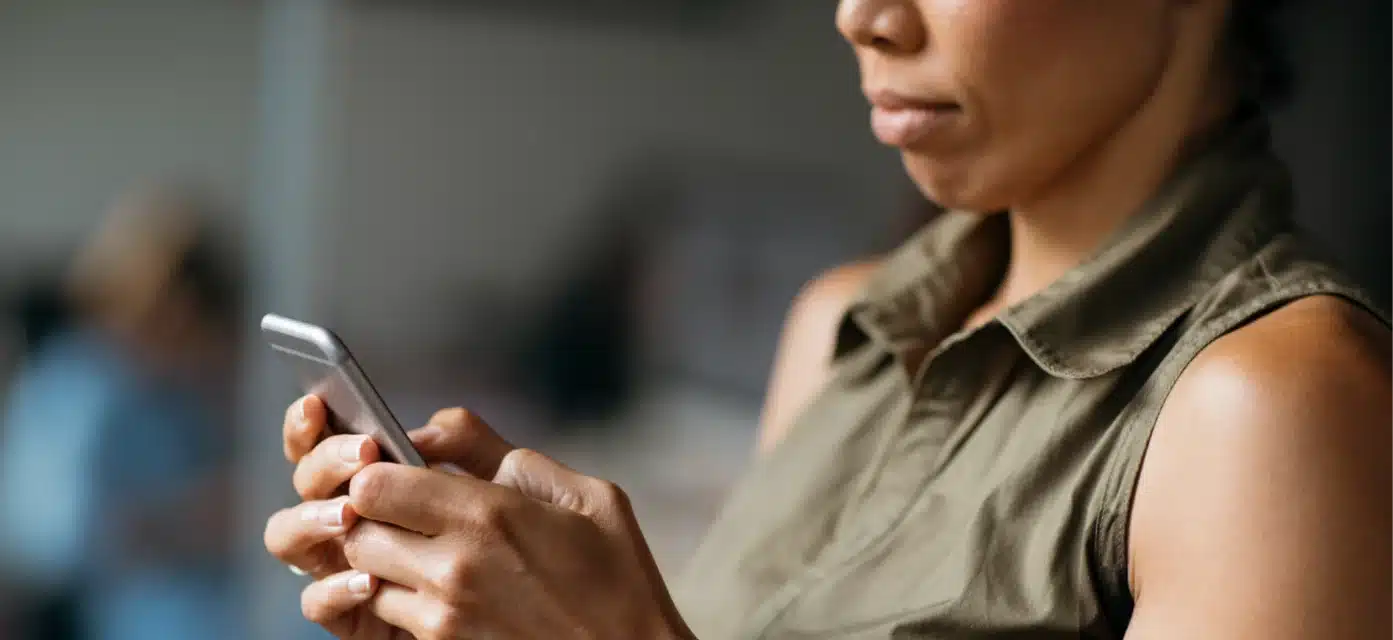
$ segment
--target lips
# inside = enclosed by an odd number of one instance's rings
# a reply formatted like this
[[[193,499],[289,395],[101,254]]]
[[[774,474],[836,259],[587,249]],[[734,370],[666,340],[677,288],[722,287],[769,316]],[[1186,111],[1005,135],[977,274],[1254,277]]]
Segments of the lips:
[[[873,133],[882,143],[892,146],[905,148],[928,144],[935,138],[944,135],[961,114],[961,108],[958,104],[945,100],[915,98],[884,90],[866,93],[872,105],[871,124]]]

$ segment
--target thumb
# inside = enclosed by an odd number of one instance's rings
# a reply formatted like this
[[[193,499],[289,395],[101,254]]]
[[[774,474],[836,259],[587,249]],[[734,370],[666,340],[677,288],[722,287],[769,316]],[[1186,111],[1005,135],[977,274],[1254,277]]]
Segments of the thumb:
[[[426,461],[431,466],[445,466],[452,465],[477,478],[488,480],[495,476],[504,458],[515,447],[496,433],[490,426],[473,413],[460,408],[442,410],[434,414],[426,426],[411,431],[408,435],[413,445]]]

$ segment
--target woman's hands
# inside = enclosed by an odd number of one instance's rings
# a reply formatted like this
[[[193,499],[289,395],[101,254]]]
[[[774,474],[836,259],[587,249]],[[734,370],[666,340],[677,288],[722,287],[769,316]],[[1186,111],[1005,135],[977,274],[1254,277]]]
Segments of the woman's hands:
[[[278,511],[268,520],[263,541],[271,554],[314,580],[302,593],[302,610],[305,616],[341,638],[359,640],[391,640],[409,637],[403,632],[398,632],[366,610],[345,605],[366,602],[379,588],[378,580],[372,576],[352,570],[343,554],[344,534],[357,522],[357,513],[347,504],[348,496],[338,496],[341,487],[363,468],[379,460],[379,452],[374,442],[363,436],[337,435],[322,439],[327,419],[325,406],[316,396],[306,396],[287,409],[283,427],[283,446],[287,459],[296,464],[292,483],[303,501],[298,505]]]
[[[311,574],[316,580],[301,596],[305,615],[344,639],[377,640],[396,638],[399,628],[422,640],[441,638],[656,638],[689,636],[672,604],[622,491],[608,482],[583,476],[535,452],[512,448],[483,423],[461,409],[439,412],[428,427],[410,433],[419,451],[432,463],[450,462],[467,472],[460,474],[378,463],[376,447],[362,436],[333,436],[314,445],[323,429],[324,407],[316,398],[306,398],[288,413],[285,435],[287,457],[298,462],[293,482],[306,502],[275,514],[267,524],[266,546],[278,558]],[[348,496],[331,497],[348,480]]]

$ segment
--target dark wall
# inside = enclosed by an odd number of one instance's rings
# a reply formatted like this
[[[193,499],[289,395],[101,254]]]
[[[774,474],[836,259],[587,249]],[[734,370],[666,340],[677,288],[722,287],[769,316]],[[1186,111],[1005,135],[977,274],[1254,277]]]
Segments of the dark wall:
[[[1387,307],[1391,290],[1390,245],[1393,241],[1393,188],[1393,163],[1390,159],[1390,141],[1393,137],[1393,99],[1389,99],[1393,75],[1390,53],[1390,25],[1393,21],[1393,4],[1388,0],[1339,0],[1320,2],[1313,0],[1302,3],[1301,11],[1290,15],[1298,78],[1298,93],[1293,104],[1275,116],[1277,143],[1294,172],[1297,184],[1299,220],[1311,233],[1334,250],[1348,268]]]

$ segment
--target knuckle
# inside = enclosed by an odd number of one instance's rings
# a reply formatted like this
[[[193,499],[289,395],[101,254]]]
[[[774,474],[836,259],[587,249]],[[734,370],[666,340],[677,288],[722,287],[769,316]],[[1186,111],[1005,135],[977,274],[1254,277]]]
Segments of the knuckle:
[[[447,427],[456,428],[465,427],[475,422],[475,420],[472,413],[466,409],[461,407],[452,407],[450,408],[442,409],[434,413],[430,419],[429,423]]]
[[[495,473],[495,482],[506,483],[511,479],[516,479],[521,477],[520,470],[520,453],[523,449],[515,449],[508,452],[500,459],[498,467]]]
[[[621,487],[611,481],[595,478],[587,478],[585,482],[587,492],[594,496],[596,500],[607,505],[614,506],[622,505],[628,501],[627,495]]]
[[[475,524],[489,534],[501,532],[506,530],[511,517],[511,506],[496,500],[489,500],[481,504],[475,511]]]
[[[343,535],[341,546],[342,553],[345,561],[352,567],[357,567],[362,566],[360,561],[364,557],[365,549],[364,533],[365,527],[359,526],[351,529]]]
[[[299,460],[292,475],[292,482],[299,495],[308,499],[312,497],[326,497],[341,481],[340,477],[333,472],[338,465],[336,448],[341,441],[336,437],[321,442]]]
[[[541,462],[546,459],[544,455],[534,450],[525,448],[516,448],[507,452],[500,461],[497,473],[497,478],[522,478],[526,476],[526,470],[534,468]]]
[[[487,440],[493,437],[493,433],[486,423],[474,413],[462,407],[456,407],[438,411],[429,422],[452,434],[454,438],[465,444],[476,443]]]
[[[465,601],[466,595],[472,591],[478,575],[478,566],[469,554],[457,553],[448,560],[439,564],[435,573],[431,578],[430,583],[447,602],[456,603]]]
[[[453,640],[464,636],[469,615],[463,606],[445,606],[439,608],[425,621],[424,628],[426,635],[425,640]]]
[[[519,469],[534,465],[547,460],[546,456],[535,450],[527,448],[518,448],[512,450],[505,456],[504,461]]]
[[[615,483],[602,479],[587,477],[582,482],[582,490],[585,496],[585,503],[588,511],[600,514],[613,515],[624,511],[629,508],[629,499],[625,491]]]
[[[375,463],[366,466],[355,474],[350,482],[349,495],[355,509],[364,514],[373,511],[375,506],[379,505],[388,491],[391,481],[391,473],[389,465],[381,463]]]

